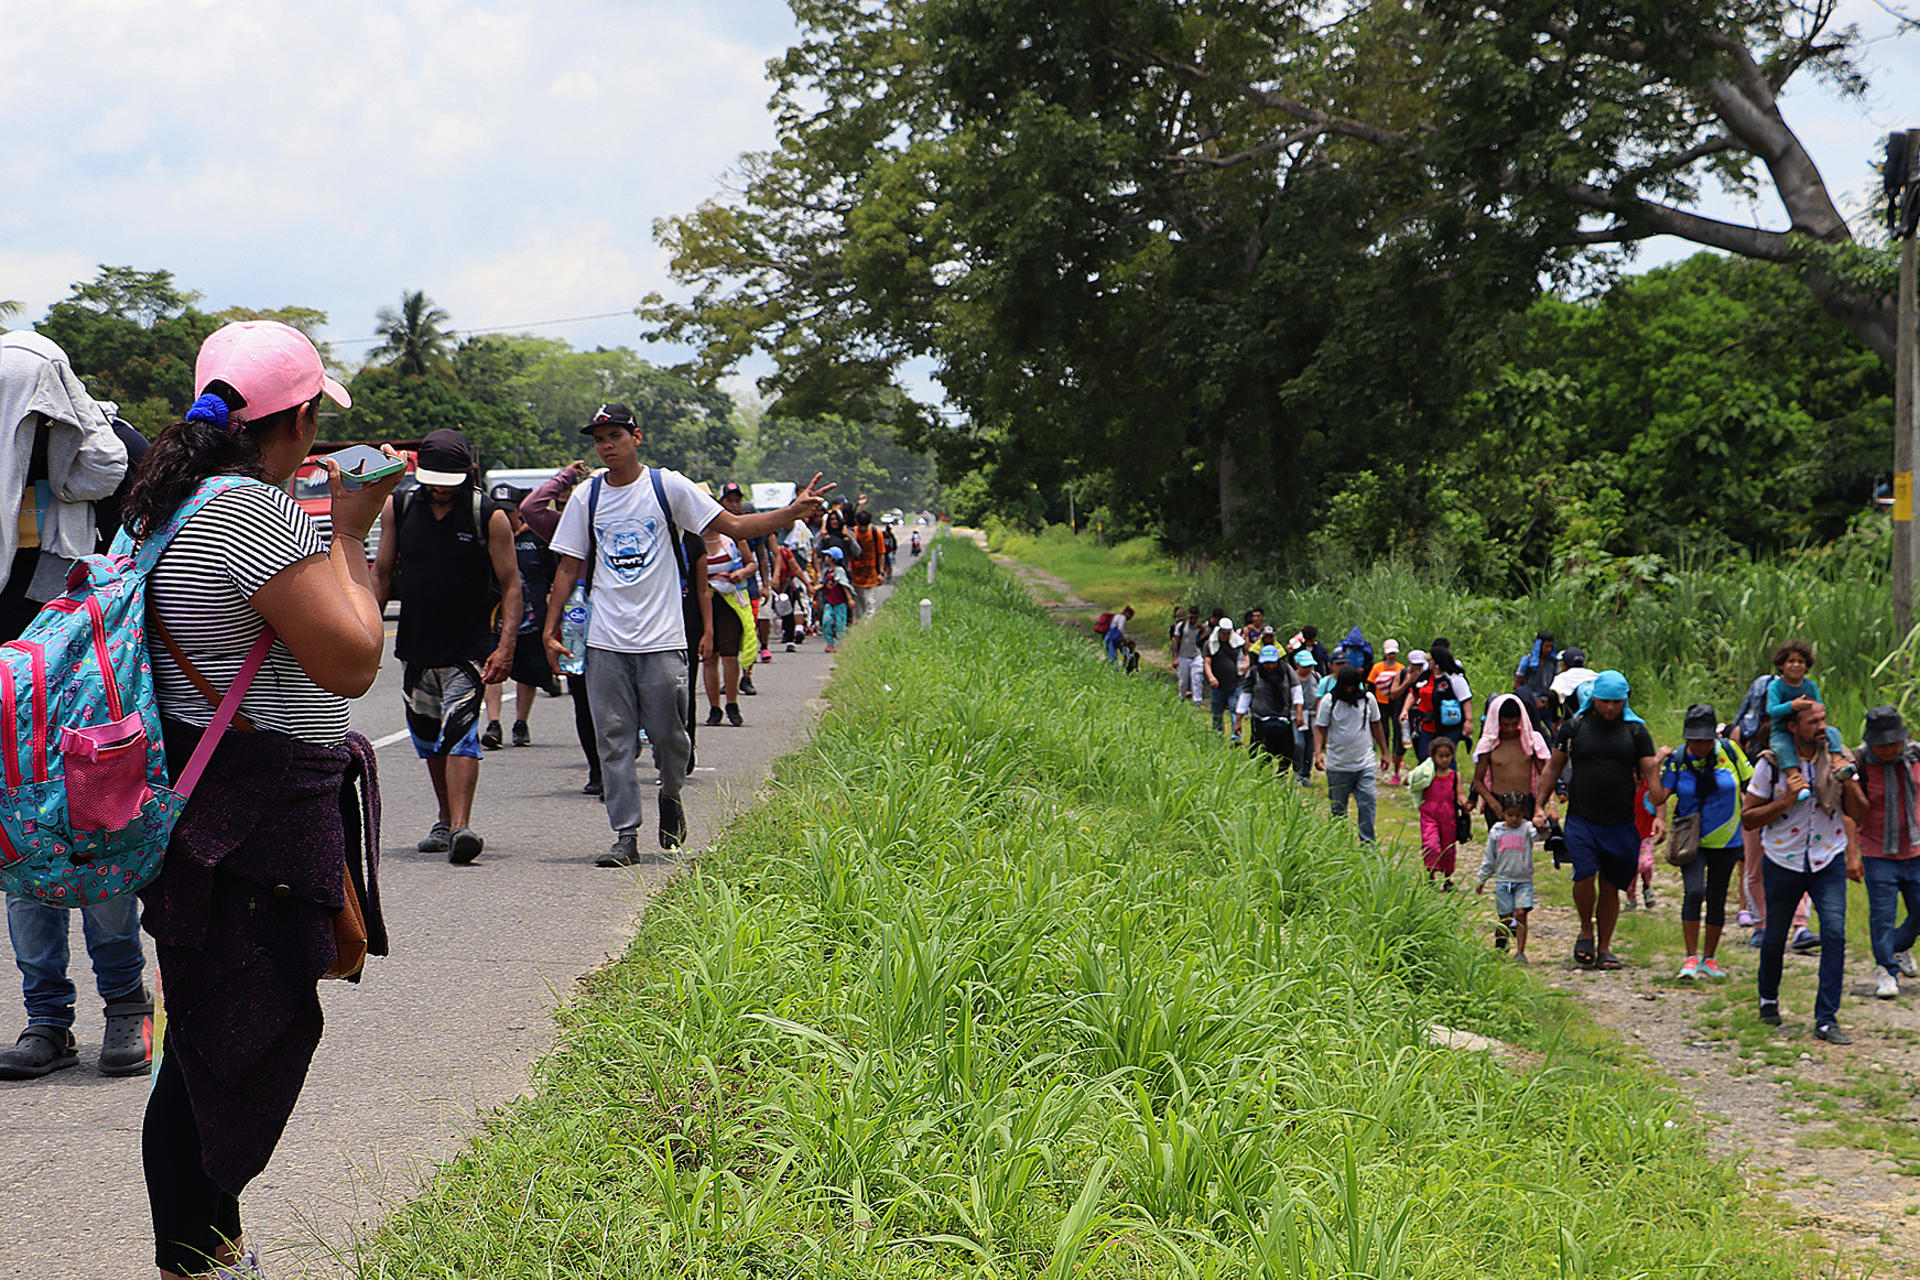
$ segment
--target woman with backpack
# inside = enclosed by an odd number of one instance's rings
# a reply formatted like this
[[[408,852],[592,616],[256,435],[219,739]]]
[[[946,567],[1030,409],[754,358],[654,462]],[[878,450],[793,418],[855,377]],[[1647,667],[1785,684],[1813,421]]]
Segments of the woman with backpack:
[[[1422,718],[1416,734],[1417,756],[1423,760],[1430,752],[1433,741],[1444,736],[1453,742],[1456,752],[1475,732],[1471,688],[1461,665],[1451,652],[1447,638],[1437,638],[1428,654],[1427,672],[1416,692],[1416,702]]]
[[[150,652],[170,769],[176,777],[266,627],[278,633],[229,733],[221,739],[174,832],[160,874],[143,892],[144,927],[155,939],[168,1022],[145,1117],[142,1147],[160,1274],[167,1280],[223,1267],[251,1275],[252,1256],[243,1249],[238,1196],[269,1161],[303,1086],[323,1025],[316,983],[338,963],[333,918],[362,883],[369,951],[387,951],[377,892],[378,800],[371,743],[348,730],[348,700],[366,692],[378,672],[385,638],[364,542],[400,474],[349,491],[331,460],[332,546],[286,490],[316,439],[320,402],[351,403],[305,336],[284,324],[261,321],[227,324],[203,343],[194,372],[198,397],[185,419],[162,432],[133,479],[123,508],[126,527],[136,541],[152,534],[210,479],[243,476],[188,517],[147,579]]]

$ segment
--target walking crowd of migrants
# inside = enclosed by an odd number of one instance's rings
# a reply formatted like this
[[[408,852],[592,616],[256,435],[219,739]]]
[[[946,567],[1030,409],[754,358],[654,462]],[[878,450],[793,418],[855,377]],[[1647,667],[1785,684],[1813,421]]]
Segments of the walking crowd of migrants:
[[[871,609],[899,550],[895,530],[814,477],[776,510],[750,511],[738,483],[718,491],[642,461],[643,434],[627,406],[607,403],[579,428],[597,463],[572,462],[532,489],[487,484],[461,432],[436,430],[407,455],[385,445],[315,455],[322,405],[351,403],[302,332],[271,321],[223,326],[198,351],[191,408],[150,443],[95,399],[60,347],[34,332],[0,333],[0,485],[15,496],[19,520],[0,522],[0,717],[7,797],[0,809],[0,878],[28,1026],[0,1057],[0,1080],[35,1080],[80,1063],[68,937],[77,914],[105,1015],[100,1074],[151,1077],[140,1142],[159,1272],[164,1277],[258,1275],[243,1237],[238,1196],[270,1159],[302,1089],[321,1034],[320,980],[358,980],[366,957],[388,951],[379,893],[380,789],[374,745],[349,728],[349,702],[371,689],[387,647],[386,608],[395,603],[406,730],[439,807],[418,848],[463,866],[485,852],[473,809],[484,755],[531,744],[538,694],[569,692],[588,796],[601,798],[612,840],[579,851],[603,868],[641,863],[647,792],[656,792],[654,838],[669,852],[688,838],[681,794],[701,728],[749,724],[741,704],[780,656],[818,639],[829,653]],[[506,683],[515,685],[511,729],[500,727]],[[149,983],[142,930],[158,958]]]
[[[1343,819],[1352,800],[1361,842],[1374,842],[1379,787],[1405,787],[1417,809],[1421,857],[1434,891],[1492,890],[1495,944],[1526,963],[1538,861],[1569,867],[1579,927],[1571,962],[1598,971],[1625,967],[1612,944],[1622,908],[1652,909],[1659,876],[1680,878],[1681,980],[1720,982],[1732,976],[1723,950],[1729,911],[1756,956],[1757,1014],[1763,1024],[1781,1025],[1780,986],[1786,952],[1819,956],[1812,1032],[1834,1045],[1852,1043],[1838,1019],[1846,961],[1847,880],[1865,882],[1875,996],[1891,1000],[1920,973],[1911,951],[1920,935],[1920,756],[1896,707],[1869,709],[1849,748],[1840,725],[1829,724],[1809,640],[1785,641],[1729,718],[1705,702],[1686,709],[1680,742],[1661,746],[1631,705],[1632,683],[1620,669],[1596,669],[1583,649],[1542,630],[1514,666],[1510,687],[1480,702],[1447,638],[1405,652],[1394,637],[1375,647],[1356,626],[1330,649],[1312,624],[1284,634],[1253,607],[1239,625],[1221,610],[1187,609],[1175,617],[1167,635],[1179,696],[1210,710],[1212,727],[1235,745],[1272,758],[1278,775],[1308,786],[1324,775],[1332,816]],[[1130,607],[1096,620],[1110,662],[1136,648]]]

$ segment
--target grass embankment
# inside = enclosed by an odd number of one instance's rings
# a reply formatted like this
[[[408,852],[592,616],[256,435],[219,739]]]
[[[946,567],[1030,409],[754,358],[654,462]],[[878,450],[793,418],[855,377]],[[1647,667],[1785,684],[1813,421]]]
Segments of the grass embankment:
[[[1687,576],[1653,616],[1639,619],[1592,607],[1570,624],[1577,604],[1558,591],[1550,603],[1478,600],[1462,596],[1442,580],[1398,566],[1378,566],[1347,586],[1276,587],[1249,573],[1216,571],[1184,582],[1181,598],[1235,610],[1260,600],[1279,626],[1318,620],[1329,642],[1358,620],[1374,643],[1398,634],[1406,648],[1449,633],[1478,690],[1508,688],[1512,666],[1503,657],[1524,652],[1540,608],[1565,638],[1598,635],[1596,665],[1619,662],[1636,682],[1635,703],[1648,718],[1657,741],[1679,746],[1679,721],[1688,702],[1712,696],[1727,717],[1746,681],[1731,675],[1780,636],[1805,635],[1831,660],[1819,679],[1841,708],[1900,698],[1890,673],[1874,674],[1886,603],[1881,576],[1834,548],[1770,565],[1728,565]],[[1674,977],[1686,953],[1678,920],[1680,873],[1660,860],[1654,876],[1660,909],[1622,914],[1614,948],[1632,965],[1646,968],[1650,983],[1690,1003],[1689,1017],[1703,1035],[1732,1047],[1728,1070],[1792,1081],[1799,1118],[1814,1122],[1800,1138],[1804,1145],[1847,1145],[1893,1155],[1904,1171],[1920,1173],[1920,1144],[1911,1127],[1913,1078],[1876,1060],[1914,1041],[1914,1032],[1886,1023],[1878,1003],[1850,980],[1842,1001],[1841,1021],[1866,1037],[1854,1052],[1874,1064],[1841,1087],[1803,1079],[1797,1070],[1810,1044],[1808,1019],[1817,982],[1818,957],[1788,956],[1780,994],[1791,1025],[1777,1030],[1757,1021],[1753,981],[1758,953],[1745,946],[1750,932],[1731,926],[1740,890],[1729,895],[1729,926],[1718,957],[1735,975],[1725,985],[1683,982]],[[1173,566],[1142,542],[1104,550],[1057,528],[1007,544],[1007,552],[1054,574],[1083,596],[1097,583],[1103,600],[1164,595]],[[1378,832],[1386,856],[1418,864],[1421,844],[1415,808],[1407,790],[1380,787]],[[1850,884],[1846,927],[1850,975],[1872,972],[1866,891]],[[1721,637],[1716,645],[1646,650],[1647,635],[1683,625],[1677,617],[1691,608],[1694,633]],[[1570,877],[1541,859],[1536,885],[1541,906],[1571,911]],[[1464,931],[1483,947],[1489,944],[1490,899],[1469,907]],[[1460,884],[1469,885],[1481,853],[1478,840],[1461,850]],[[1535,963],[1565,964],[1567,948],[1535,941]],[[1859,732],[1859,713],[1840,709],[1835,720],[1851,738]],[[1325,805],[1323,782],[1318,778],[1307,804]]]
[[[1700,1131],[1669,1094],[1562,1023],[1560,1002],[1463,934],[1460,900],[1423,891],[1406,864],[1366,850],[1177,709],[1164,685],[1119,679],[972,548],[948,542],[928,633],[904,600],[853,634],[815,742],[786,760],[773,794],[650,906],[635,945],[569,1008],[536,1097],[510,1109],[382,1231],[365,1276],[1147,1277],[1797,1275],[1807,1255],[1751,1211],[1737,1175],[1703,1155]],[[1530,1048],[1525,1067],[1427,1045],[1429,1022],[1475,1029]]]

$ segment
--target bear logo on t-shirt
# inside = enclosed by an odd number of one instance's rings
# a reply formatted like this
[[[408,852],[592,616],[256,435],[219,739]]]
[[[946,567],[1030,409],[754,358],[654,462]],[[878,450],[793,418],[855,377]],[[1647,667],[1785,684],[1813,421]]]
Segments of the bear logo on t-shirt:
[[[604,537],[604,556],[609,570],[623,583],[637,583],[654,560],[661,537],[662,522],[656,517],[622,519],[612,522],[606,527]]]

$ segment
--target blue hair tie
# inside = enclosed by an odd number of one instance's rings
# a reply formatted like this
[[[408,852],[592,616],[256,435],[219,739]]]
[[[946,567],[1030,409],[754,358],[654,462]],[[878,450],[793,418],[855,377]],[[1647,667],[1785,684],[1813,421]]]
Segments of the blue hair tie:
[[[227,403],[219,395],[209,392],[199,396],[185,415],[186,421],[204,421],[212,423],[217,429],[226,430],[229,424],[229,409]]]

